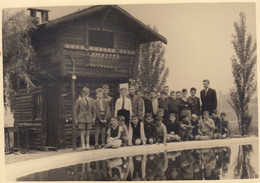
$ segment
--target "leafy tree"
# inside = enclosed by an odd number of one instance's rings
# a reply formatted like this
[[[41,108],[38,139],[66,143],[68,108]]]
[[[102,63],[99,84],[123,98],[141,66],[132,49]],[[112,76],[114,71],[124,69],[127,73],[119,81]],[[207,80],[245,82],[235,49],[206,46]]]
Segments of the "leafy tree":
[[[166,67],[166,62],[164,58],[165,48],[162,42],[156,41],[157,42],[152,42],[146,43],[141,45],[140,50],[139,62],[138,71],[139,69],[138,76],[138,83],[140,87],[140,89],[144,91],[144,90],[151,91],[153,90],[160,91],[164,85],[166,81],[167,77],[169,73],[169,69],[167,68]],[[156,27],[153,27],[153,30],[158,31]]]
[[[2,17],[3,54],[3,64],[4,94],[4,103],[5,107],[10,107],[13,111],[13,106],[15,90],[22,82],[28,88],[34,86],[32,79],[32,74],[37,68],[37,64],[35,61],[35,53],[31,44],[30,33],[34,26],[32,18],[26,15],[24,11],[21,11],[14,14],[5,9],[3,12]]]
[[[252,119],[252,115],[249,114],[249,103],[252,96],[256,90],[256,83],[254,79],[255,74],[254,73],[254,67],[256,63],[257,58],[256,53],[256,43],[253,43],[252,36],[246,33],[247,28],[246,25],[246,17],[245,13],[241,12],[240,15],[240,22],[234,22],[235,34],[232,35],[233,37],[232,43],[235,51],[235,55],[231,58],[232,64],[232,72],[235,86],[230,90],[230,94],[231,100],[228,102],[235,112],[238,120],[240,133],[244,135],[249,133],[249,129]]]

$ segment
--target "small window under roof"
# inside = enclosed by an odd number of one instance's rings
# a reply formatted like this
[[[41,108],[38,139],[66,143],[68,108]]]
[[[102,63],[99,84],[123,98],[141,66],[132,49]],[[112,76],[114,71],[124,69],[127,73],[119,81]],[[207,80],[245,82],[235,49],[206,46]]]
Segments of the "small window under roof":
[[[114,48],[114,33],[112,32],[105,31],[89,30],[89,46],[101,47],[108,48]]]

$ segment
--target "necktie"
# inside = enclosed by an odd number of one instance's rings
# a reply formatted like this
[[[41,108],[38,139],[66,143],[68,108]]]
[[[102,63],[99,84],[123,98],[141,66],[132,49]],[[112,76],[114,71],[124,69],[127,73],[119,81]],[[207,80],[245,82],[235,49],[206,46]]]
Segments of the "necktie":
[[[86,108],[88,109],[89,108],[88,103],[87,97],[86,99],[85,97]]]
[[[123,96],[122,108],[123,109],[124,109],[125,99]]]

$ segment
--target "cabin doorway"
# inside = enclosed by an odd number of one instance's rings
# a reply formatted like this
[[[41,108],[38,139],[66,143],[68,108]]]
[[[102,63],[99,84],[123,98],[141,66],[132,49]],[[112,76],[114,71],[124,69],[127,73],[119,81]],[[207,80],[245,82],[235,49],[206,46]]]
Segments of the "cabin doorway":
[[[46,96],[46,144],[48,147],[52,147],[59,148],[58,137],[58,96],[57,87],[53,86],[49,86],[47,87]]]

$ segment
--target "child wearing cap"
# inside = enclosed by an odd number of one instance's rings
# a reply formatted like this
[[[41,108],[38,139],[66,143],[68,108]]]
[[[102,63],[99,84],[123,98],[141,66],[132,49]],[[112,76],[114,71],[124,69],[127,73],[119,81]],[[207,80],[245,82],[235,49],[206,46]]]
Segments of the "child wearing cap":
[[[215,129],[215,125],[213,120],[209,118],[209,113],[208,111],[204,111],[203,114],[203,118],[204,118],[201,122],[198,129],[198,133],[200,133],[194,138],[197,140],[209,140],[213,138],[213,134]]]
[[[170,142],[176,141],[180,141],[180,126],[179,122],[176,119],[176,115],[174,113],[170,113],[169,116],[169,121],[167,125],[167,141]]]
[[[162,122],[162,118],[158,117],[156,117],[155,122],[158,139],[156,140],[160,143],[164,143],[162,144],[166,145],[167,135],[167,131],[166,127]]]
[[[129,126],[129,136],[130,140],[129,141],[130,145],[137,145],[146,144],[144,129],[144,124],[139,120],[138,116],[133,115],[131,118],[131,122]]]
[[[147,113],[145,116],[144,130],[146,139],[147,139],[147,143],[152,144],[156,142],[157,142],[158,137],[157,136],[156,126],[155,126],[153,122],[152,113]]]
[[[104,93],[102,88],[98,88],[95,92],[96,92],[96,96],[97,98],[94,102],[96,108],[96,112],[95,129],[95,147],[96,149],[100,147],[99,146],[98,142],[100,133],[101,133],[101,146],[103,146],[105,145],[105,141],[106,129],[108,120],[110,113],[110,109],[108,103],[103,98],[103,93]]]
[[[120,139],[121,137],[122,127],[118,125],[118,122],[116,117],[112,117],[111,120],[111,127],[108,129],[107,134],[108,135],[107,140],[107,144],[102,148],[119,148],[121,146],[122,140]]]

